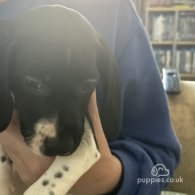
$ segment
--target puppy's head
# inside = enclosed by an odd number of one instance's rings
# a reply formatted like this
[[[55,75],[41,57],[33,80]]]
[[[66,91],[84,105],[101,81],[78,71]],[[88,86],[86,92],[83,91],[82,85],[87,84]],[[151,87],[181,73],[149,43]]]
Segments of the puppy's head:
[[[97,36],[94,30],[84,18],[75,11],[63,7],[55,6],[44,6],[29,11],[9,24],[9,28],[12,32],[10,36],[10,45],[6,55],[4,73],[8,75],[8,87],[13,95],[15,107],[18,111],[21,124],[22,133],[27,143],[38,153],[51,156],[54,155],[64,155],[72,153],[76,149],[79,144],[84,131],[84,120],[89,99],[91,94],[95,88],[98,76],[98,72],[96,67],[97,49]],[[10,97],[10,95],[7,88],[6,94]],[[9,119],[10,113],[7,117]]]

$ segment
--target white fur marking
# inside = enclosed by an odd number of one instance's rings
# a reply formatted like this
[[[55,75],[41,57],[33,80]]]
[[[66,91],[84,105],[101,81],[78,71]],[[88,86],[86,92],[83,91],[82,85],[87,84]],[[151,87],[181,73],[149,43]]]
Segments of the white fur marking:
[[[41,154],[40,149],[43,143],[43,140],[46,138],[55,138],[57,134],[56,123],[57,119],[56,115],[55,117],[47,119],[41,119],[34,125],[35,135],[31,141],[30,145],[29,143],[30,149],[31,147],[33,151],[39,154]]]

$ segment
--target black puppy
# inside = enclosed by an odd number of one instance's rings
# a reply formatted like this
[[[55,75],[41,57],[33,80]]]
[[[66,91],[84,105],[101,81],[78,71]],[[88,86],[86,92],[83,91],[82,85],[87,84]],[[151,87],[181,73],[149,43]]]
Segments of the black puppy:
[[[5,21],[0,23],[0,94],[0,131],[3,131],[8,125],[10,121],[12,112],[14,108],[18,111],[19,117],[21,124],[21,131],[26,141],[33,149],[39,153],[50,156],[55,155],[68,155],[75,151],[81,140],[84,130],[84,123],[89,99],[95,87],[100,95],[97,99],[102,101],[98,106],[101,120],[107,139],[115,139],[118,134],[120,115],[120,98],[119,73],[117,64],[109,49],[106,46],[99,35],[83,16],[75,11],[59,6],[43,6],[31,10],[12,21]]]

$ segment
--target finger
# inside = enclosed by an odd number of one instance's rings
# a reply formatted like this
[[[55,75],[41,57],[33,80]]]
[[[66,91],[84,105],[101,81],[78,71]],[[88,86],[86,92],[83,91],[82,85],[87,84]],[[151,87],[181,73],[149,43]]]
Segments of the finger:
[[[11,123],[16,125],[19,126],[19,120],[17,111],[13,111]]]
[[[93,116],[96,115],[97,115],[98,111],[97,103],[96,96],[96,91],[94,90],[90,98],[88,105],[88,112],[91,118],[95,117]]]
[[[19,122],[18,113],[15,111],[13,111],[12,116],[12,118],[9,125],[6,130],[7,131],[19,131],[20,130],[20,126]]]

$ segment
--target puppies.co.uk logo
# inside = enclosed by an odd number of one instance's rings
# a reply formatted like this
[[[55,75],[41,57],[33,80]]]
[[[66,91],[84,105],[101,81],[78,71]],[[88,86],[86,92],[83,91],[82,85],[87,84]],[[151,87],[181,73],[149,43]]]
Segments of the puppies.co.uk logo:
[[[168,169],[162,164],[158,164],[156,165],[152,168],[151,173],[152,176],[162,177],[165,176],[163,177],[168,176],[169,176],[170,172],[169,169]]]
[[[170,176],[170,170],[166,168],[166,166],[162,164],[158,164],[154,166],[151,170],[151,177],[145,178],[138,178],[137,180],[137,184],[143,183],[149,185],[147,184],[160,183],[183,183],[183,178],[181,176],[178,178],[172,178],[168,177]]]

